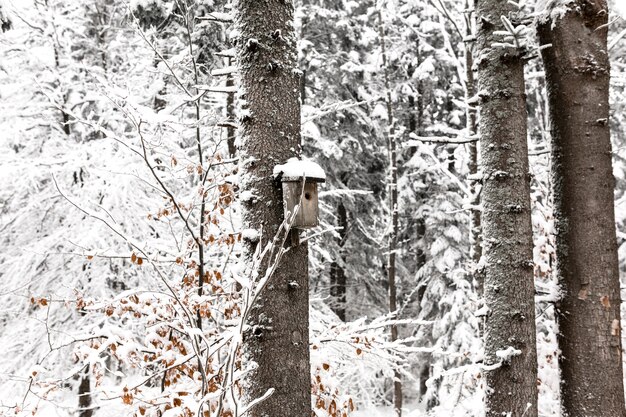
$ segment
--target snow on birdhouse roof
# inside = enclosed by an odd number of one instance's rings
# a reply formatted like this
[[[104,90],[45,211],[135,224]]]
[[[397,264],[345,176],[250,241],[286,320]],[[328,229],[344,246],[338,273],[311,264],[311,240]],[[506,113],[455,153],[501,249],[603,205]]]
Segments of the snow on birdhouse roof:
[[[297,181],[303,177],[318,182],[324,182],[326,178],[326,175],[323,169],[316,163],[310,160],[304,159],[302,160],[294,157],[289,159],[286,163],[277,165],[274,167],[273,172],[274,177],[282,176],[283,181]]]

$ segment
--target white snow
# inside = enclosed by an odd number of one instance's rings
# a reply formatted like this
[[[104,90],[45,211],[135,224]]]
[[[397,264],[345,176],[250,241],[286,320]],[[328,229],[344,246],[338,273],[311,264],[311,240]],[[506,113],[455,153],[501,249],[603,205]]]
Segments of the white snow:
[[[626,20],[626,2],[623,0],[616,0],[612,5],[614,13],[615,11],[622,19]]]
[[[234,73],[237,71],[237,67],[233,65],[231,66],[227,66],[223,68],[217,69],[211,71],[211,75],[214,76],[229,75]]]
[[[410,14],[406,19],[406,21],[407,25],[412,26],[419,26],[420,22],[420,18],[416,15],[418,14]]]
[[[207,17],[210,19],[218,21],[227,22],[231,22],[233,19],[233,15],[229,13],[218,12],[212,11],[214,12],[209,13]]]
[[[201,85],[195,85],[194,87],[200,90],[209,91],[209,92],[228,93],[236,93],[237,91],[237,87],[235,86],[222,86],[216,85],[218,86],[205,85],[199,84]]]
[[[240,197],[241,201],[251,201],[256,197],[254,193],[253,192],[249,190],[246,190],[241,192]]]
[[[316,124],[312,121],[307,121],[302,124],[302,132],[303,136],[309,137],[318,142],[322,140],[322,136],[320,131]]]
[[[488,315],[490,310],[486,305],[475,311],[474,316],[477,317],[483,317]]]
[[[153,5],[157,7],[161,7],[161,4],[162,6],[161,0],[130,0],[130,5],[131,9],[136,9],[140,6],[145,9],[146,9],[151,5]]]
[[[569,4],[573,3],[574,0],[538,0],[536,5],[536,9],[538,13],[538,18],[539,23],[545,23],[551,20],[553,28],[556,22],[556,21],[564,16],[568,9]]]
[[[371,114],[372,119],[373,118],[377,118],[383,120],[387,120],[388,115],[387,111],[387,107],[382,103],[377,103],[374,108]]]
[[[260,236],[260,234],[258,230],[254,229],[243,229],[241,233],[242,234],[242,238],[250,241],[255,242],[259,240]]]
[[[326,179],[326,175],[323,169],[316,163],[310,160],[305,159],[301,160],[295,157],[290,159],[284,164],[276,165],[273,170],[274,177],[277,177],[282,174],[285,177],[295,178],[298,177],[315,178],[324,180]]]
[[[429,79],[435,71],[435,61],[433,57],[427,57],[418,67],[414,73],[412,77],[421,81]]]
[[[521,355],[521,350],[516,349],[510,346],[505,349],[496,351],[496,356],[502,360],[504,362],[508,362],[512,359],[510,358]]]

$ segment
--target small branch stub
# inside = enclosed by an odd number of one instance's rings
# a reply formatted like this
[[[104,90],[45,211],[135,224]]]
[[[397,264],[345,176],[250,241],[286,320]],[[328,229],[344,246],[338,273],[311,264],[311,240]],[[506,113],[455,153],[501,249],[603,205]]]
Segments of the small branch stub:
[[[318,184],[325,182],[325,174],[322,168],[317,164],[308,160],[300,160],[296,158],[291,158],[285,164],[277,165],[274,169],[273,173],[276,178],[280,178],[282,184],[283,204],[285,219],[295,212],[297,206],[297,212],[291,227],[298,229],[306,229],[318,226],[319,207],[318,202]]]

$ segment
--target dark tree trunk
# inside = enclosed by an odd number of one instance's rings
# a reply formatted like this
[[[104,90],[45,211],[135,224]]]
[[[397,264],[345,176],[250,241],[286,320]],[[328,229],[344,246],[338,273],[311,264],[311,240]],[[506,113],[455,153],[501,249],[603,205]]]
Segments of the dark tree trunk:
[[[393,112],[393,107],[389,76],[388,62],[386,53],[384,29],[381,12],[378,12],[379,28],[379,34],[381,46],[383,71],[386,94],[386,103],[388,122],[387,131],[389,162],[388,187],[388,197],[390,216],[390,230],[388,238],[387,270],[387,276],[389,299],[389,311],[393,313],[397,311],[396,266],[396,255],[398,235],[398,223],[399,219],[398,206],[398,195],[397,180],[398,176],[397,167],[397,140],[395,130],[395,122]],[[394,373],[394,395],[393,397],[395,416],[400,417],[402,413],[403,395],[401,374],[396,370]],[[392,342],[398,339],[398,330],[397,325],[393,324],[391,327],[390,339]]]
[[[555,205],[557,256],[557,274],[563,293],[557,311],[560,330],[558,341],[561,352],[559,359],[562,376],[562,400],[565,413],[570,417],[604,416],[615,417],[625,415],[620,328],[620,288],[614,210],[614,178],[612,174],[611,147],[609,125],[609,60],[607,48],[607,28],[608,14],[606,1],[574,1],[560,19],[539,24],[539,35],[542,44],[552,43],[552,47],[543,50],[552,129],[552,163]]]
[[[417,274],[420,270],[426,263],[426,253],[424,250],[424,245],[423,240],[426,234],[426,223],[424,217],[420,217],[415,220],[416,230],[416,236],[415,259],[415,274]],[[422,200],[420,198],[418,201]]]
[[[347,234],[347,212],[345,206],[340,202],[338,206],[337,214],[338,218],[338,223],[340,239],[339,243],[341,260],[331,263],[330,280],[330,294],[332,298],[332,309],[342,321],[346,321],[346,276],[344,267],[346,259],[343,248]]]
[[[331,262],[330,279],[330,295],[332,299],[331,308],[341,321],[346,321],[346,277],[344,267],[338,262]]]
[[[230,158],[234,158],[236,155],[236,147],[235,142],[236,138],[235,115],[235,93],[228,92],[227,97],[226,104],[227,130],[227,144]],[[226,86],[231,87],[235,85],[234,78],[232,74],[228,74],[226,81]],[[232,65],[232,60],[229,56],[228,61],[228,66]]]
[[[61,110],[62,120],[62,127],[63,131],[67,136],[71,135],[70,121],[70,117],[68,113],[63,110]],[[67,95],[65,95],[64,98],[63,108],[65,108],[67,104]]]
[[[300,154],[300,77],[297,64],[297,44],[293,26],[294,8],[291,0],[239,0],[236,12],[236,23],[239,34],[236,47],[238,64],[245,107],[242,109],[240,155],[241,188],[252,192],[257,198],[242,203],[243,228],[262,231],[261,242],[246,241],[245,256],[250,262],[257,244],[265,245],[275,234],[283,219],[281,187],[272,177],[274,166]],[[308,255],[306,242],[289,249],[253,308],[249,318],[249,328],[244,335],[244,358],[259,365],[248,377],[244,389],[244,397],[248,402],[265,394],[268,389],[275,388],[275,394],[252,409],[251,416],[310,417],[311,411],[308,311]],[[261,266],[260,277],[265,273],[266,264]]]
[[[80,377],[80,383],[78,389],[78,395],[79,417],[91,417],[93,414],[93,410],[91,407],[91,398],[90,375],[90,368],[88,364]]]
[[[535,324],[533,268],[533,240],[531,222],[527,138],[527,119],[523,61],[520,51],[511,48],[497,47],[492,44],[502,40],[493,31],[505,31],[501,17],[510,15],[514,6],[502,0],[478,0],[476,11],[478,26],[476,50],[478,74],[478,89],[481,93],[480,124],[480,150],[483,173],[482,207],[483,247],[486,262],[484,293],[489,313],[485,322],[485,366],[495,365],[495,369],[485,370],[486,388],[486,416],[537,417],[537,364]],[[503,355],[508,349],[513,355]]]
[[[12,22],[9,16],[8,16],[6,8],[2,2],[0,2],[0,28],[3,33],[12,29]]]

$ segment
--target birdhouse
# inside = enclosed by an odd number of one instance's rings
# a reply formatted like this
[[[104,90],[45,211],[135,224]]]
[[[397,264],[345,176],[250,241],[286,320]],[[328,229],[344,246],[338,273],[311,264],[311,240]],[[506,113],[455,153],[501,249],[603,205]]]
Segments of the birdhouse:
[[[283,203],[285,219],[289,219],[299,205],[298,210],[291,227],[298,229],[304,229],[316,227],[318,224],[319,209],[318,204],[318,184],[325,182],[325,173],[321,167],[313,161],[291,158],[284,164],[275,166],[273,173],[275,177],[280,178],[282,185]]]
[[[283,203],[285,219],[293,213],[298,203],[300,206],[291,226],[292,228],[303,229],[312,228],[318,225],[319,208],[318,203],[318,184],[324,182],[325,178],[313,177],[288,177],[282,176]]]

